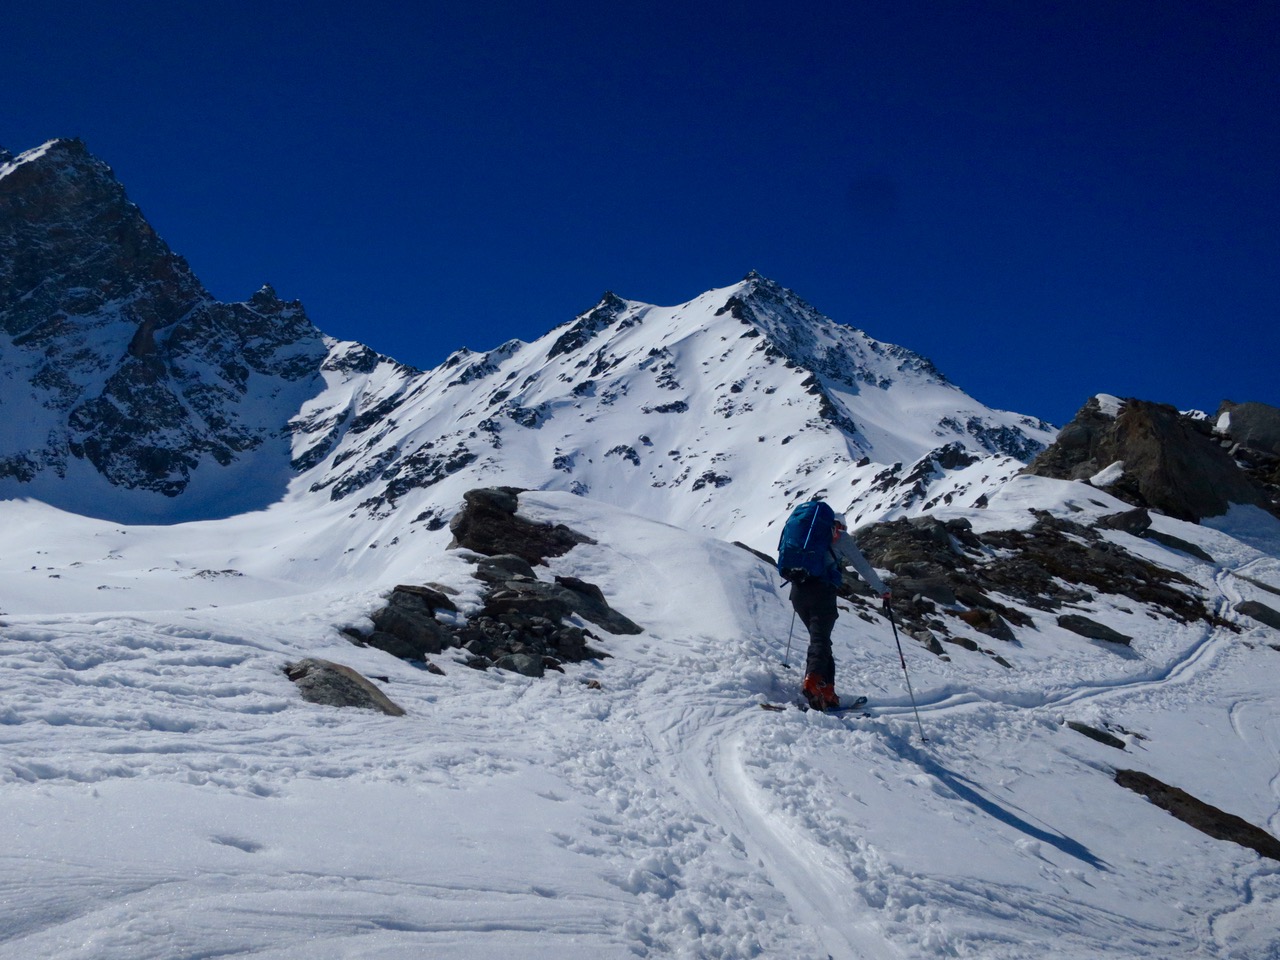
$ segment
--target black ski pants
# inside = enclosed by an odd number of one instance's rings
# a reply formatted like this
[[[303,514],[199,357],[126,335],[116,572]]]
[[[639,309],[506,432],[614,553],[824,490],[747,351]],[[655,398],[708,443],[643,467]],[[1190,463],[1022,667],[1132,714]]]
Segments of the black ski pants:
[[[815,672],[824,682],[834,684],[835,666],[832,650],[831,633],[838,616],[837,607],[837,588],[831,583],[815,578],[811,578],[802,583],[793,582],[790,591],[790,600],[797,615],[806,627],[810,639],[806,660],[806,675]]]

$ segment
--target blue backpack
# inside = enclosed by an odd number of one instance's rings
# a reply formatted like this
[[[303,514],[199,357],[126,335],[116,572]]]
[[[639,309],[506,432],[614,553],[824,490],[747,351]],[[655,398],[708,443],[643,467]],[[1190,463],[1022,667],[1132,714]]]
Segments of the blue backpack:
[[[802,503],[794,509],[783,527],[779,542],[777,568],[784,578],[792,582],[802,582],[811,577],[825,577],[828,565],[828,555],[831,548],[835,516],[833,509],[824,501],[815,500]]]

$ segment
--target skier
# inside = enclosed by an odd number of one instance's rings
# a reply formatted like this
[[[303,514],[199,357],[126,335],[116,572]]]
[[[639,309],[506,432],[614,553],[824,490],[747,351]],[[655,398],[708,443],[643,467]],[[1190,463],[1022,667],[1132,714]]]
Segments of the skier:
[[[790,599],[796,614],[806,627],[810,638],[806,659],[806,672],[802,687],[803,694],[813,708],[821,710],[837,708],[840,702],[834,687],[835,666],[830,635],[837,618],[837,591],[843,580],[842,569],[848,564],[879,595],[887,608],[891,600],[891,593],[872,568],[847,532],[844,516],[833,511],[824,501],[813,500],[796,507],[784,528],[779,547],[779,570],[791,584]]]

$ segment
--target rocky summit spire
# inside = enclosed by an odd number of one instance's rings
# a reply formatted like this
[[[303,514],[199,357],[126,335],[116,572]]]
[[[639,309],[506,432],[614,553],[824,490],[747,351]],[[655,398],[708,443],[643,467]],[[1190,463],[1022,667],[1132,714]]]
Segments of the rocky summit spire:
[[[302,389],[301,384],[316,378],[327,348],[300,308],[258,298],[253,303],[221,304],[210,296],[185,262],[158,236],[110,170],[77,139],[51,141],[0,163],[0,328],[13,345],[4,358],[9,387],[0,394],[0,415],[23,423],[0,440],[0,490],[9,491],[16,480],[28,494],[52,479],[77,476],[86,469],[105,477],[114,487],[174,495],[186,490],[199,467],[227,466],[281,435],[296,406],[272,416],[270,400]]]
[[[175,255],[151,228],[106,164],[92,156],[80,140],[53,140],[6,163],[0,176],[0,322],[9,334],[48,343],[64,331],[67,317],[95,313],[110,304],[120,304],[126,319],[152,325],[183,314],[207,295],[183,259]]]

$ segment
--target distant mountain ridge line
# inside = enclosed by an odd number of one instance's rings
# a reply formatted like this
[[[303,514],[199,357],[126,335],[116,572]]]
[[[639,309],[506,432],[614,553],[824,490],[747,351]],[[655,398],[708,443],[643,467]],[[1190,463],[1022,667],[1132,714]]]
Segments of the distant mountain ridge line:
[[[464,488],[495,479],[533,489],[565,489],[635,506],[660,518],[719,529],[768,513],[805,492],[823,492],[867,515],[911,507],[920,497],[889,489],[884,471],[854,467],[876,463],[912,476],[911,491],[947,468],[905,469],[953,444],[979,455],[1027,460],[1051,440],[1055,429],[1035,418],[992,410],[958,390],[923,356],[827,318],[792,292],[756,273],[675,307],[660,307],[606,293],[593,308],[529,342],[512,340],[481,354],[462,348],[433,370],[419,371],[358,344],[329,339],[312,325],[299,301],[283,302],[268,285],[243,303],[218,303],[151,228],[107,166],[76,140],[57,140],[6,161],[0,184],[0,326],[11,338],[2,358],[9,387],[0,397],[8,419],[24,421],[0,448],[0,495],[31,495],[71,510],[171,522],[264,508],[284,497],[317,497],[369,515],[388,516],[408,506],[412,516],[438,525]],[[707,495],[731,485],[736,506],[711,504]]]

